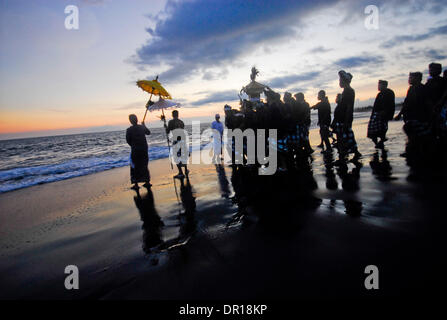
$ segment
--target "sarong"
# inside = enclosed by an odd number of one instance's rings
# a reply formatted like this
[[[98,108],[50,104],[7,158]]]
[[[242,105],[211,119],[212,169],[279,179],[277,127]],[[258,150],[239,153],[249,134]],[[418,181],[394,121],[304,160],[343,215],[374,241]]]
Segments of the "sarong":
[[[367,137],[371,139],[381,137],[385,137],[386,133],[388,129],[388,121],[382,118],[382,117],[379,113],[375,112],[374,111],[371,115],[368,125]]]
[[[403,128],[409,139],[423,137],[428,135],[432,133],[431,128],[428,122],[422,122],[418,120],[407,120],[404,125]]]
[[[130,169],[131,183],[146,182],[150,181],[150,176],[148,168],[148,150],[132,150],[130,158]]]
[[[354,153],[357,148],[357,144],[356,142],[354,133],[351,127],[345,129],[343,124],[341,123],[336,123],[335,126],[335,130],[337,137],[339,152],[341,147],[345,153]]]

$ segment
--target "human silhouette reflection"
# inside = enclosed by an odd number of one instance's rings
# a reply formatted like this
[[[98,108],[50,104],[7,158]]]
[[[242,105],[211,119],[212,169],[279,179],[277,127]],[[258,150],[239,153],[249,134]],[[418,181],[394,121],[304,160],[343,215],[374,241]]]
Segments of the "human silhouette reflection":
[[[342,181],[342,189],[346,191],[354,193],[360,189],[359,185],[360,175],[360,171],[363,165],[359,161],[353,160],[354,168],[350,172],[349,170],[347,162],[341,162],[337,169],[337,173]],[[345,212],[350,215],[356,216],[360,215],[363,209],[363,203],[356,200],[347,198],[343,200],[345,207]]]
[[[161,232],[161,230],[164,224],[161,219],[156,210],[154,203],[154,199],[152,191],[148,189],[146,194],[142,196],[141,195],[139,190],[135,190],[136,192],[136,196],[134,196],[134,201],[137,208],[139,212],[141,220],[143,223],[142,227],[143,231],[143,241],[142,248],[145,253],[149,253],[153,251],[151,250],[163,242]]]
[[[323,159],[325,167],[326,187],[329,190],[337,190],[338,188],[338,184],[334,170],[334,164],[333,153],[331,152],[327,152],[325,153],[324,154]]]
[[[235,194],[234,201],[238,207],[238,212],[234,218],[242,217],[244,222],[246,217],[252,216],[260,219],[258,220],[271,228],[280,224],[281,228],[294,226],[287,223],[295,221],[303,212],[307,212],[316,208],[321,204],[321,200],[314,197],[313,192],[317,187],[309,159],[303,159],[295,168],[286,172],[278,172],[273,175],[259,175],[256,167],[241,166],[233,168],[231,180]]]
[[[369,164],[372,170],[373,175],[379,180],[382,181],[386,181],[393,180],[392,173],[392,168],[389,161],[387,159],[387,150],[383,149],[381,153],[381,155],[379,155],[380,151],[376,151],[373,155]]]
[[[186,178],[180,179],[180,197],[181,201],[184,211],[179,215],[180,225],[180,229],[179,240],[189,236],[195,231],[195,222],[196,202],[194,194],[193,189],[188,176]]]
[[[336,175],[334,169],[334,157],[332,152],[325,152],[323,155],[323,159],[325,167],[326,187],[329,190],[337,190],[338,188],[338,183],[336,177]],[[330,202],[328,207],[332,210],[335,209],[336,201],[336,199],[330,199]]]
[[[215,165],[218,178],[219,186],[220,188],[222,197],[228,199],[230,194],[229,182],[226,176],[225,169],[223,165],[221,164],[217,164]]]

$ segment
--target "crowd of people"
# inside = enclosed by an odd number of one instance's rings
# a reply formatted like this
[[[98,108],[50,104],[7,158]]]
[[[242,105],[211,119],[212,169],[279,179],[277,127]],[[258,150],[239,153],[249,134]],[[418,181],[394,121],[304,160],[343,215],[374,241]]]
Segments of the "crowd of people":
[[[259,99],[241,100],[239,110],[225,104],[225,126],[229,129],[251,129],[255,132],[259,129],[276,129],[277,135],[276,143],[265,134],[265,144],[274,143],[278,157],[278,171],[289,171],[298,167],[314,152],[309,141],[309,128],[311,124],[311,110],[318,110],[318,123],[320,130],[321,142],[319,146],[324,154],[332,154],[334,146],[338,152],[338,164],[346,163],[350,155],[354,155],[351,161],[356,161],[362,156],[358,149],[354,132],[352,128],[355,96],[355,92],[351,85],[353,75],[341,69],[338,73],[340,88],[344,90],[335,97],[336,106],[332,117],[330,102],[323,89],[318,92],[318,104],[310,106],[301,92],[294,94],[285,91],[282,100],[280,94],[267,87],[263,90],[266,97],[265,103]],[[378,91],[369,120],[367,136],[374,142],[376,148],[383,149],[390,119],[404,119],[404,131],[408,137],[406,149],[402,156],[407,158],[409,164],[415,166],[422,164],[420,155],[430,156],[442,161],[446,159],[447,141],[447,77],[445,70],[442,77],[442,64],[432,62],[429,66],[429,77],[425,84],[421,83],[423,76],[421,72],[410,72],[408,81],[410,86],[399,114],[395,118],[395,94],[388,86],[388,81],[378,80]],[[138,182],[144,182],[146,187],[151,187],[148,168],[147,143],[145,138],[150,132],[143,123],[139,126],[136,115],[129,115],[132,126],[127,129],[126,138],[131,148],[131,179],[134,188],[138,188]],[[173,118],[165,127],[167,133],[179,128],[184,130],[184,124],[178,117],[178,110],[172,112]],[[177,163],[178,171],[177,178],[183,178],[188,172],[185,161]],[[223,127],[218,114],[212,125],[213,129],[217,130],[222,141]],[[232,142],[233,166],[244,165],[235,161],[234,141]],[[247,159],[247,140],[244,140],[243,159]],[[178,137],[172,144],[177,144],[182,139]],[[220,156],[221,150],[215,147]],[[259,143],[255,140],[255,146]]]
[[[421,72],[410,72],[408,81],[410,86],[402,108],[396,118],[398,121],[402,116],[405,124],[403,128],[408,137],[408,141],[405,152],[402,156],[408,157],[411,165],[416,166],[423,165],[421,155],[431,158],[445,159],[445,153],[447,146],[447,76],[446,71],[441,78],[442,69],[442,65],[438,63],[431,63],[429,66],[429,77],[425,84],[421,84],[423,76]]]
[[[313,109],[318,111],[318,124],[320,128],[321,142],[319,146],[323,153],[332,153],[334,146],[337,150],[339,156],[338,163],[346,162],[349,156],[353,154],[352,160],[357,160],[362,156],[358,149],[354,132],[352,128],[355,96],[355,92],[351,85],[352,75],[342,69],[338,74],[339,78],[339,84],[343,91],[335,97],[336,106],[332,117],[329,100],[324,90],[318,92],[318,103],[311,107],[306,101],[302,92],[293,95],[285,91],[282,100],[280,94],[267,87],[264,91],[266,102],[262,102],[258,99],[250,100],[241,100],[241,106],[239,110],[225,104],[225,124],[228,129],[254,129],[277,129],[278,171],[285,171],[295,168],[297,163],[314,152],[309,141],[310,114]],[[434,155],[447,149],[447,125],[446,121],[447,107],[447,82],[446,71],[441,78],[442,66],[438,63],[430,63],[429,68],[429,77],[426,84],[422,84],[422,72],[410,72],[409,77],[409,90],[399,113],[395,118],[395,94],[388,86],[388,82],[384,80],[378,80],[378,92],[372,110],[368,126],[367,137],[373,141],[376,148],[383,149],[390,120],[404,118],[404,130],[408,137],[406,152],[401,155],[410,158],[417,158],[418,154]]]
[[[310,107],[302,92],[297,93],[293,96],[290,92],[285,92],[282,101],[280,95],[267,87],[264,92],[267,102],[242,100],[240,110],[234,109],[227,105],[225,107],[225,124],[228,129],[254,129],[277,129],[277,142],[276,147],[278,154],[279,171],[287,171],[314,152],[309,142],[309,128],[311,124],[311,109],[318,109],[318,121],[322,143],[318,146],[323,148],[323,152],[332,152],[332,145],[335,145],[338,150],[340,161],[347,158],[352,153],[357,160],[360,156],[352,127],[355,96],[355,92],[350,85],[353,76],[342,69],[339,73],[339,84],[344,91],[337,96],[333,120],[331,120],[331,106],[324,90],[321,90],[318,94],[319,103],[314,106]],[[336,136],[331,144],[329,138]]]

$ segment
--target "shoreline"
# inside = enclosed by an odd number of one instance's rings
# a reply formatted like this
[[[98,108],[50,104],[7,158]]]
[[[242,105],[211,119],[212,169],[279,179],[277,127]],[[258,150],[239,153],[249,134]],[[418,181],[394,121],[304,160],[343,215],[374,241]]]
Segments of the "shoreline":
[[[61,155],[59,149],[54,156],[49,152],[50,157],[56,157],[58,161],[51,161],[46,164],[38,164],[32,161],[27,164],[25,159],[21,167],[15,168],[10,166],[5,168],[9,169],[0,170],[0,194],[31,187],[32,186],[55,182],[93,174],[109,170],[128,166],[129,157],[127,152],[129,148],[125,142],[121,141],[122,134],[114,137],[119,145],[120,152],[112,156],[107,155],[105,147],[99,147],[99,156],[93,155],[89,157],[77,157],[76,154],[71,158]],[[168,158],[168,149],[163,132],[162,144],[160,146],[160,132],[154,133],[149,138],[149,154],[150,162]],[[206,140],[200,142],[200,148],[204,148],[210,141]],[[4,146],[7,150],[16,148],[9,142]],[[312,124],[316,126],[309,131],[318,130],[315,118]],[[191,145],[191,152],[197,151],[197,145]],[[33,153],[28,150],[25,157],[33,157]],[[25,144],[19,149],[23,151],[29,146]],[[101,141],[105,137],[96,137]],[[11,156],[17,156],[13,152]],[[47,137],[51,139],[58,137]],[[50,143],[58,144],[54,141]],[[365,118],[357,118],[360,120]]]
[[[363,288],[365,265],[376,264],[382,272],[382,289],[374,295],[383,298],[417,294],[433,289],[435,279],[442,276],[441,262],[445,256],[441,241],[446,223],[442,208],[442,186],[418,184],[407,181],[409,170],[400,154],[405,144],[400,122],[390,123],[387,157],[377,154],[366,135],[367,118],[355,122],[357,140],[363,156],[360,168],[348,163],[347,174],[326,166],[317,148],[313,156],[311,176],[318,188],[307,194],[287,183],[295,181],[287,176],[261,178],[258,183],[242,191],[231,168],[225,166],[195,165],[190,166],[190,185],[175,181],[167,158],[149,162],[153,187],[150,194],[143,187],[139,196],[130,188],[129,169],[124,167],[0,194],[0,298],[5,299],[195,299],[274,299],[369,298],[372,294]],[[80,290],[65,290],[63,286],[66,265],[77,265],[80,273]],[[312,129],[309,137],[313,146],[319,143],[318,129]],[[328,180],[333,175],[338,188],[328,190]],[[260,203],[252,202],[248,192],[254,192]],[[356,189],[346,188],[354,177]],[[236,219],[243,212],[244,220]],[[360,214],[351,215],[352,209]]]

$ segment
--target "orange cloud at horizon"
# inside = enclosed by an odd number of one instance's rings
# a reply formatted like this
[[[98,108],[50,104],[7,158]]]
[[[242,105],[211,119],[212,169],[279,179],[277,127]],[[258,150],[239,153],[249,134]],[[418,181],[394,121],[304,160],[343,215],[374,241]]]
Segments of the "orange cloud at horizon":
[[[44,110],[32,111],[16,110],[12,111],[6,110],[0,110],[0,134],[11,133],[22,133],[40,131],[86,128],[104,126],[128,125],[128,114],[135,113],[141,122],[144,114],[144,108],[140,107],[124,110],[110,110],[106,107],[102,108],[98,107],[85,107],[74,110],[73,109],[63,110]],[[211,103],[208,105],[195,108],[179,108],[180,118],[187,119],[198,117],[208,117],[213,118],[216,113],[223,115],[223,106],[225,102]],[[375,97],[377,93],[377,83],[353,85],[356,92],[356,100],[364,101]],[[390,84],[390,88],[394,90],[396,97],[405,97],[408,86],[405,80],[398,83]],[[147,113],[146,123],[159,123],[161,111]],[[316,103],[316,96],[307,94],[306,99],[311,105]],[[227,101],[234,107],[239,107],[239,102],[235,99],[234,101]],[[171,118],[171,110],[167,110],[165,113],[168,119]],[[333,92],[341,92],[342,88],[339,88]],[[334,103],[332,95],[330,97],[330,102]]]
[[[141,122],[144,114],[144,108],[136,108],[134,109],[114,111],[94,110],[81,110],[73,111],[71,110],[54,112],[46,110],[36,112],[19,110],[15,111],[8,111],[0,110],[0,134],[21,133],[40,131],[85,128],[104,126],[124,125],[128,125],[128,114],[135,113]],[[190,118],[208,116],[214,116],[214,114],[220,112],[223,107],[219,106],[215,106],[195,108],[184,108],[179,110],[181,118]],[[148,112],[146,118],[146,123],[155,123],[160,122],[161,111]],[[171,109],[164,112],[168,119],[171,117]]]

